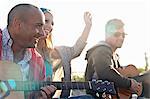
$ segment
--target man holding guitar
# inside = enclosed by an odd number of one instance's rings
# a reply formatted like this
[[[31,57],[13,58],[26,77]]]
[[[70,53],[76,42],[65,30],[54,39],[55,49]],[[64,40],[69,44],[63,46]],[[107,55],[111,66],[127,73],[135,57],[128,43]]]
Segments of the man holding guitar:
[[[37,81],[35,82],[47,80],[46,79],[45,72],[45,68],[42,57],[35,51],[35,46],[39,39],[45,36],[44,33],[43,26],[45,23],[45,19],[44,15],[41,11],[40,9],[33,5],[29,4],[18,4],[11,9],[8,15],[8,24],[6,28],[1,32],[0,37],[0,60],[6,60],[14,62],[18,64],[19,65],[19,69],[14,69],[12,65],[7,68],[15,71],[7,72],[3,72],[3,71],[7,70],[1,67],[1,76],[0,80],[4,80],[16,78],[13,75],[19,71],[21,71],[21,74],[15,76],[21,76],[19,79],[16,77],[17,80],[30,81]],[[42,87],[40,91],[33,92],[31,91],[24,94],[25,99],[34,99],[45,98],[43,99],[51,98],[51,94],[57,89],[52,85],[48,86]],[[15,95],[11,95],[7,95],[10,96],[10,99],[21,99],[17,93]],[[1,88],[2,88],[6,89],[3,83],[1,83]],[[0,98],[4,98],[0,93]],[[3,91],[2,89],[0,92]],[[3,65],[3,63],[0,64]],[[7,77],[10,76],[12,77]]]
[[[119,68],[120,66],[118,61],[117,54],[115,54],[115,50],[116,52],[117,48],[121,48],[122,44],[123,44],[126,33],[125,35],[124,30],[124,24],[121,20],[117,19],[113,19],[109,21],[108,21],[105,27],[105,41],[102,41],[87,51],[86,58],[87,62],[88,61],[85,74],[85,79],[88,81],[94,79],[100,79],[104,80],[113,81],[115,84],[116,88],[122,88],[130,90],[131,94],[130,95],[128,98],[122,97],[118,95],[117,94],[117,98],[126,99],[128,99],[131,95],[132,93],[136,93],[139,96],[142,94],[140,93],[144,94],[146,96],[144,92],[142,93],[142,85],[144,81],[140,80],[136,81],[137,80],[136,77],[130,78],[129,78],[125,76],[121,73],[122,68]],[[89,91],[86,91],[96,97],[98,97],[93,93]],[[150,79],[148,75],[146,79]],[[148,91],[147,93],[149,94]],[[134,78],[136,79],[133,79]]]
[[[45,20],[43,13],[35,6],[30,4],[18,4],[11,9],[8,15],[8,24],[6,28],[2,31],[0,31],[0,85],[0,99],[5,99],[3,98],[10,99],[51,99],[53,94],[56,90],[56,86],[58,90],[62,89],[66,89],[64,90],[73,89],[88,89],[104,93],[115,94],[114,86],[113,82],[104,81],[97,81],[75,82],[55,82],[45,81],[46,79],[45,72],[45,68],[42,57],[37,53],[35,49],[35,45],[37,44],[38,40],[45,37],[43,27]],[[74,98],[69,98],[72,99]]]

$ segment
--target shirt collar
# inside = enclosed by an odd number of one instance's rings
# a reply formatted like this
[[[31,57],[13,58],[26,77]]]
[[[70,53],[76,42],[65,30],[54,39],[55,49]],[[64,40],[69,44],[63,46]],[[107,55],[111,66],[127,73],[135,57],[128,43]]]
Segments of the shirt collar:
[[[23,60],[22,59],[19,63],[18,61],[18,64],[23,64],[27,63],[31,60],[32,54],[30,50],[26,50],[26,52],[25,52]]]
[[[13,44],[13,40],[11,39],[10,34],[8,31],[7,27],[3,30],[2,34],[2,38],[3,44],[5,46],[9,45],[7,46],[11,46]]]
[[[10,34],[7,28],[8,27],[4,28],[4,30],[2,32],[2,36],[3,46],[7,48],[9,45],[10,49],[13,43],[13,40],[11,39]],[[26,50],[23,61],[26,62],[27,62],[31,59],[32,53],[31,54],[30,50]],[[21,60],[21,62],[22,62],[22,61]]]

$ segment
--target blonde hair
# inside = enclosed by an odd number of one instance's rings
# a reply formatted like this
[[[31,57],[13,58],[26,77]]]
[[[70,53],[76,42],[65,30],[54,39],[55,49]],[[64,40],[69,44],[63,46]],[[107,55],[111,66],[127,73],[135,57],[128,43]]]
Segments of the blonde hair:
[[[52,34],[50,33],[47,35],[46,42],[47,47],[53,49]],[[47,13],[51,14],[53,17],[52,11],[50,9],[44,8],[40,8],[41,10],[44,14]],[[52,25],[54,25],[54,22],[52,22]]]
[[[52,34],[48,34],[46,39],[46,43],[47,47],[53,49],[54,48],[53,45],[52,38]]]
[[[123,28],[124,24],[120,19],[112,19],[108,21],[105,26],[105,36],[106,38],[114,35],[116,31],[117,33],[117,30]]]

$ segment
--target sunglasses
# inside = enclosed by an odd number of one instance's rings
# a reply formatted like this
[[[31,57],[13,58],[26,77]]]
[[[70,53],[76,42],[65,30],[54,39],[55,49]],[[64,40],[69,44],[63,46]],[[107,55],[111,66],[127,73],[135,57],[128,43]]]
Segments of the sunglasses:
[[[116,31],[115,36],[118,37],[122,36],[124,39],[126,35],[129,35],[127,34],[123,32],[124,33],[117,32]]]

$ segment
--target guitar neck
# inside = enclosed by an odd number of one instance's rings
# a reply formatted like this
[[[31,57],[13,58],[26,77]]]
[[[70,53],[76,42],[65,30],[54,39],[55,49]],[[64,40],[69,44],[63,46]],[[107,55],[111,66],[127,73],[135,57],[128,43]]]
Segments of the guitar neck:
[[[95,80],[83,82],[60,82],[40,81],[41,82],[37,81],[19,81],[22,79],[21,75],[20,66],[16,64],[9,61],[0,61],[0,70],[3,70],[0,73],[0,90],[5,91],[9,90],[12,91],[36,91],[40,90],[41,87],[49,85],[55,85],[58,90],[67,89],[89,89],[95,92],[103,92],[112,94],[116,94],[116,92],[114,88],[114,83],[112,82],[105,81],[99,80]],[[13,73],[11,72],[14,71]],[[0,95],[1,97],[1,92]]]
[[[91,89],[91,83],[89,82],[52,82],[48,81],[44,82],[37,82],[33,81],[35,82],[25,81],[15,81],[15,84],[17,84],[12,86],[16,86],[10,90],[19,91],[36,91],[40,90],[40,88],[45,86],[48,85],[53,85],[59,90],[65,89],[63,90],[72,89]]]
[[[65,89],[63,90],[74,89],[89,89],[95,92],[105,92],[111,94],[116,94],[115,88],[114,87],[114,83],[112,82],[97,80],[98,81],[93,81],[77,82],[58,82],[42,81],[20,81],[9,80],[5,81],[0,81],[0,89],[4,90],[17,91],[39,91],[41,88],[42,87],[49,85],[53,85],[58,89],[56,90],[61,90]]]

